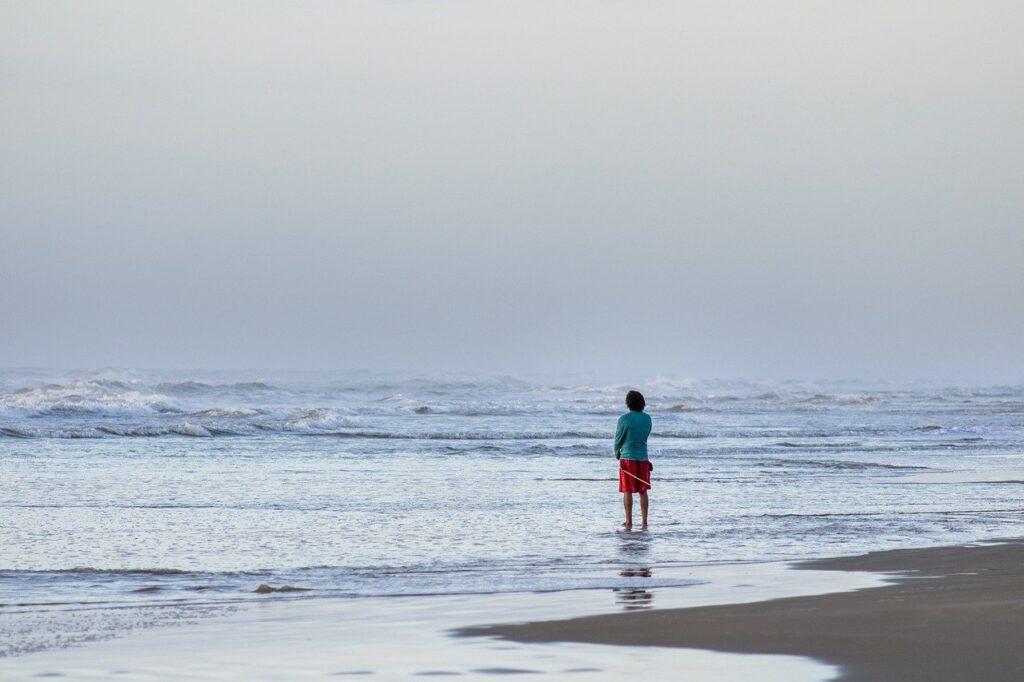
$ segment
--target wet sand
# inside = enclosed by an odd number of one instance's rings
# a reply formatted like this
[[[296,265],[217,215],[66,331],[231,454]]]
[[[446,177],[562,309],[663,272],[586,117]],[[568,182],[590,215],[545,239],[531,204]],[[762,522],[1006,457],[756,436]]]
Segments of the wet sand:
[[[900,573],[889,585],[855,591],[741,604],[620,613],[563,620],[463,629],[459,634],[496,636],[519,642],[563,642],[693,648],[736,653],[779,654],[811,657],[841,667],[840,680],[1019,681],[1024,670],[1024,539],[994,545],[897,550],[797,564],[800,569]]]
[[[835,669],[805,658],[774,656],[740,656],[698,649],[680,650],[652,647],[617,647],[574,643],[540,644],[500,642],[487,638],[451,638],[452,629],[493,622],[494,614],[518,621],[601,614],[623,607],[618,592],[605,589],[536,593],[508,593],[365,598],[320,598],[274,593],[254,596],[220,617],[200,617],[176,623],[147,623],[154,607],[115,607],[129,631],[95,631],[92,626],[108,622],[94,605],[70,611],[24,613],[25,621],[0,609],[0,635],[25,628],[41,632],[56,619],[77,621],[82,631],[93,631],[98,637],[77,640],[66,649],[59,641],[34,652],[0,657],[0,680],[29,680],[47,677],[79,681],[175,682],[182,680],[266,682],[341,679],[401,681],[439,678],[487,682],[525,675],[532,679],[616,682],[634,677],[638,669],[650,680],[674,680],[683,676],[689,682],[820,682]],[[673,605],[724,603],[739,592],[751,601],[788,595],[826,593],[853,585],[871,586],[879,581],[872,575],[816,571],[801,575],[778,564],[704,566],[699,571],[702,582],[684,587],[663,587],[656,600]]]

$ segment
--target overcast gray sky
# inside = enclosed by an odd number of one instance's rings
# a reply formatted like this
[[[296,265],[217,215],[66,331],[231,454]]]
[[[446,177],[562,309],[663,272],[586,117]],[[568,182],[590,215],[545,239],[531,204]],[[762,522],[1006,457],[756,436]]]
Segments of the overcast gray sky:
[[[594,371],[716,377],[943,378],[1003,382],[1024,382],[1024,47],[1024,5],[1019,2],[594,2],[449,0],[396,1],[52,2],[0,2],[0,366],[457,369],[492,371]]]

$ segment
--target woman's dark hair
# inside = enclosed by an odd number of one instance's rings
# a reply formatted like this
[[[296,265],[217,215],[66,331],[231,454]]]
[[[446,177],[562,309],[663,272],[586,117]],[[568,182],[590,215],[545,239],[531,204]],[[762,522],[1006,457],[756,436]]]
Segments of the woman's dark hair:
[[[630,411],[643,411],[646,404],[644,396],[639,392],[635,390],[631,390],[626,394],[625,402]]]

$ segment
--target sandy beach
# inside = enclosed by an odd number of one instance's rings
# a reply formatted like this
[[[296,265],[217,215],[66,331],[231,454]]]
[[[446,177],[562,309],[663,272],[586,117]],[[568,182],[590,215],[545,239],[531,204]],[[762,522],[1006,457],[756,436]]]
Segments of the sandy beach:
[[[887,551],[801,563],[801,569],[896,573],[891,584],[856,591],[742,604],[615,614],[573,619],[462,630],[461,634],[497,636],[520,642],[571,642],[707,649],[724,652],[807,656],[841,667],[840,680],[985,680],[989,682],[1019,680],[1024,666],[1024,653],[1019,644],[1024,623],[1024,541],[1014,540],[1000,544]]]
[[[337,675],[367,675],[376,680],[403,680],[444,675],[466,680],[484,680],[518,674],[600,682],[623,680],[642,668],[654,679],[669,679],[683,673],[690,682],[757,679],[761,682],[819,682],[833,676],[836,668],[804,657],[738,655],[695,649],[609,646],[579,643],[523,643],[499,641],[489,637],[452,637],[455,629],[487,625],[499,618],[519,622],[588,616],[644,608],[678,608],[824,594],[882,584],[875,574],[832,571],[796,571],[775,562],[653,569],[653,576],[636,580],[650,585],[645,589],[570,590],[548,593],[473,594],[349,599],[270,593],[212,611],[210,606],[81,607],[73,610],[41,611],[32,608],[0,610],[0,643],[30,631],[37,633],[38,651],[5,656],[0,648],[0,679],[29,679],[46,675],[75,680],[131,679],[140,682],[167,682],[173,680],[318,680]],[[683,587],[655,587],[673,576],[693,579]],[[69,623],[77,626],[77,639],[66,629]]]

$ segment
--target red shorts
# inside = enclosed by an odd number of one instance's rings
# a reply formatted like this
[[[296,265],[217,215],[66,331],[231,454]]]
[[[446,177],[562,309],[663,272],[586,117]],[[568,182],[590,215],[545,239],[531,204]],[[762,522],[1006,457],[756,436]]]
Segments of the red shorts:
[[[640,493],[645,492],[650,489],[651,466],[649,461],[633,460],[623,458],[619,460],[620,467],[619,476],[619,492],[628,493]]]

